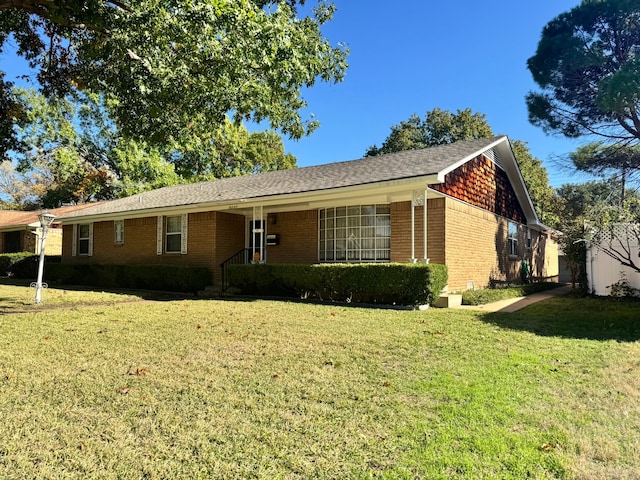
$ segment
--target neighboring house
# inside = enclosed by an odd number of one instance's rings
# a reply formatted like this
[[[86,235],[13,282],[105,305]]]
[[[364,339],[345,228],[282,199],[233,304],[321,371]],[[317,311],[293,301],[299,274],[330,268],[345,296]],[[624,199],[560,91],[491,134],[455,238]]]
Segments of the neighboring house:
[[[30,252],[36,254],[40,254],[40,240],[42,231],[38,216],[43,211],[14,211],[0,210],[0,253]],[[49,228],[45,250],[46,255],[62,255],[62,226],[55,220],[53,225]],[[64,207],[48,210],[57,217],[86,208],[96,204],[84,204]]]
[[[592,294],[605,296],[612,294],[612,285],[618,284],[619,288],[625,285],[635,290],[636,295],[640,294],[640,273],[634,269],[621,264],[619,260],[613,258],[607,252],[614,253],[634,260],[639,258],[640,250],[640,225],[636,224],[623,223],[611,225],[609,230],[601,232],[591,241],[587,243],[587,263],[586,267],[589,286]],[[618,294],[622,293],[618,287]]]
[[[381,262],[433,262],[449,266],[449,290],[461,290],[488,286],[490,281],[519,281],[522,261],[526,260],[535,277],[555,279],[558,273],[557,244],[552,231],[539,222],[507,137],[501,136],[342,162],[163,188],[108,202],[66,215],[60,220],[64,228],[63,263],[132,264],[175,264],[205,266],[213,271],[216,283],[220,282],[222,263],[249,248],[250,254],[244,257],[270,263]]]

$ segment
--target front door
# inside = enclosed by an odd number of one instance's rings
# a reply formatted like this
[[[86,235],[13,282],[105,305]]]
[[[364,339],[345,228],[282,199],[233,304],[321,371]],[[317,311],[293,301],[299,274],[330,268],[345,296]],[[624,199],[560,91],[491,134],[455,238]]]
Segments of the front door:
[[[266,225],[264,220],[249,220],[249,248],[251,251],[251,259],[255,262],[264,262],[266,259],[265,253],[266,237],[265,225]]]

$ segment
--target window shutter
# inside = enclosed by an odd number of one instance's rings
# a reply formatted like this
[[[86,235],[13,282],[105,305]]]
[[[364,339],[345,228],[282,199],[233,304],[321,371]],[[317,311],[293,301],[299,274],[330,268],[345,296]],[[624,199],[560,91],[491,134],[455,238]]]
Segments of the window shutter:
[[[188,224],[187,226],[188,220],[188,214],[182,214],[181,219],[181,254],[187,254],[187,242]]]
[[[89,224],[89,233],[88,252],[88,256],[92,256],[93,254],[93,223]]]
[[[72,243],[72,256],[77,256],[77,242],[78,230],[78,226],[77,224],[73,224]]]
[[[157,216],[157,255],[162,255],[163,251],[163,216]]]

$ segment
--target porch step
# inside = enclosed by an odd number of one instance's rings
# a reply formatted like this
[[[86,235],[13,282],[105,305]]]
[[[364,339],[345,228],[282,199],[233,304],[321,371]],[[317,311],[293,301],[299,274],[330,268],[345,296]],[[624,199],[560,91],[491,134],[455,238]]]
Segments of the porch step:
[[[442,293],[438,299],[435,304],[436,307],[443,308],[453,308],[460,307],[462,303],[462,295],[458,294]]]

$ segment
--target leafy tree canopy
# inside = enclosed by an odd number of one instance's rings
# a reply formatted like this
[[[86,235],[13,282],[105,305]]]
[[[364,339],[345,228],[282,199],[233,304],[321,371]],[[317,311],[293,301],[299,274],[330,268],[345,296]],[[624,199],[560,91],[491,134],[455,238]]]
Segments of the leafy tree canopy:
[[[370,146],[365,155],[370,156],[414,149],[426,148],[439,145],[452,143],[458,141],[489,137],[494,136],[491,128],[486,121],[486,115],[478,113],[473,113],[471,109],[459,110],[455,114],[449,111],[436,108],[426,113],[424,120],[414,113],[409,119],[391,127],[391,133],[383,143],[381,147]]]
[[[605,178],[614,176],[619,178],[621,191],[620,202],[624,201],[629,186],[637,186],[640,179],[640,147],[632,145],[618,144],[607,144],[603,142],[593,142],[580,147],[574,152],[570,154],[570,158],[577,169]]]
[[[459,110],[455,113],[437,108],[426,113],[424,120],[414,113],[409,119],[391,127],[391,132],[379,148],[374,145],[367,150],[366,155],[369,156],[423,148],[452,143],[458,141],[490,137],[494,135],[492,130],[486,120],[486,115],[479,113],[473,113],[471,109]],[[513,151],[539,217],[543,222],[553,225],[558,221],[551,207],[554,192],[549,183],[547,171],[542,165],[542,161],[534,157],[529,150],[526,142],[515,140],[512,144]]]
[[[206,136],[191,137],[191,141],[157,146],[121,136],[107,115],[98,95],[85,95],[79,103],[66,98],[48,100],[33,90],[15,89],[15,96],[27,107],[16,131],[21,148],[15,150],[18,173],[7,167],[6,182],[0,182],[0,194],[11,200],[16,207],[25,207],[28,202],[54,207],[66,202],[84,203],[88,201],[116,198],[168,185],[295,167],[296,158],[285,153],[282,138],[273,131],[249,133],[242,123],[231,122],[227,117],[220,126],[213,126]],[[16,190],[16,185],[22,185],[21,190]]]
[[[550,132],[559,132],[568,137],[577,137],[589,134],[597,134],[614,141],[640,141],[640,3],[636,0],[583,0],[582,4],[558,16],[545,26],[535,55],[528,60],[528,67],[541,91],[528,93],[527,100],[530,121]]]
[[[123,136],[157,145],[190,139],[224,122],[226,114],[231,114],[237,119],[268,120],[273,127],[295,138],[308,134],[317,126],[316,120],[302,118],[300,111],[307,105],[300,91],[318,81],[341,81],[345,73],[347,50],[341,46],[332,46],[322,35],[320,27],[334,15],[334,5],[320,1],[309,16],[299,16],[297,8],[305,0],[205,0],[194,2],[144,0],[137,2],[122,0],[51,1],[47,0],[0,0],[0,51],[12,34],[18,51],[38,73],[37,79],[47,97],[64,98],[79,91],[103,95],[105,106]],[[20,115],[20,105],[11,94],[11,83],[3,81],[4,73],[0,72],[0,155],[9,147],[10,129]]]

